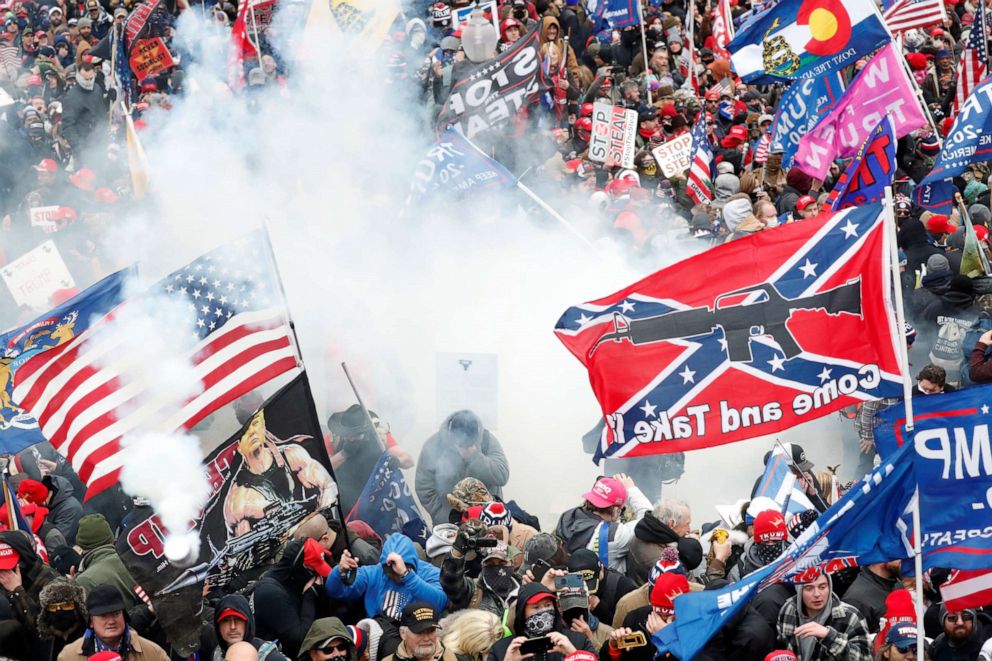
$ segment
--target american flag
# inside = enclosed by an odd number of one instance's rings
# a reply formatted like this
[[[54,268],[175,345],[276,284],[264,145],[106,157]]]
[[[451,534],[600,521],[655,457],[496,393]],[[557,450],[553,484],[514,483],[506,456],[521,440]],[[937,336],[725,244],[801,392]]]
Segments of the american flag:
[[[936,24],[942,24],[946,17],[946,12],[943,0],[899,0],[883,13],[884,20],[892,32],[900,32],[912,29],[921,29]]]
[[[114,86],[117,91],[118,98],[123,104],[125,113],[129,113],[132,99],[133,83],[133,78],[128,56],[128,50],[123,33],[123,28],[115,25],[112,29],[113,55],[114,65]]]
[[[77,335],[72,335],[72,322],[94,313],[93,297],[101,293],[95,285],[58,309],[63,342],[27,357],[14,373],[14,399],[39,420],[43,434],[69,462],[88,488],[87,498],[117,483],[124,458],[120,442],[126,434],[146,432],[171,432],[192,427],[212,412],[279,375],[296,369],[301,363],[266,236],[259,231],[206,254],[162,280],[148,292],[114,305],[121,297],[112,297],[102,310],[103,316]],[[149,305],[149,301],[188,311],[189,324],[179,324],[163,338],[176,347],[176,355],[186,358],[200,384],[187,384],[194,393],[179,404],[167,401],[160,384],[139,373],[141,344],[113,324],[128,314],[127,306]]]
[[[986,32],[987,28],[987,22],[984,2],[978,2],[973,25],[967,41],[962,52],[960,64],[958,68],[956,93],[953,104],[953,113],[957,113],[974,88],[985,78],[988,70],[988,57]]]
[[[695,2],[691,1],[689,5],[684,34],[683,48],[678,60],[679,73],[684,77],[685,81],[681,89],[691,89],[695,95],[699,95],[700,87],[698,73],[696,68],[694,36],[694,22]]]
[[[712,179],[712,171],[714,156],[707,133],[706,123],[701,112],[700,119],[692,129],[692,160],[686,185],[686,193],[697,205],[713,200],[713,194],[711,189]]]
[[[759,140],[755,150],[754,159],[754,163],[762,165],[766,163],[768,158],[769,150],[771,143],[771,132],[764,132]]]
[[[950,573],[947,581],[939,587],[946,606],[950,612],[957,612],[969,608],[974,609],[992,604],[992,570],[955,570]]]

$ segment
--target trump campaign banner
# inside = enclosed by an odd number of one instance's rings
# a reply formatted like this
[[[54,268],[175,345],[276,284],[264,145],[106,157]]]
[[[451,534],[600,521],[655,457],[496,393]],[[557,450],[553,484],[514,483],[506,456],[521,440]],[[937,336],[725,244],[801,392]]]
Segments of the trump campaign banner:
[[[870,134],[866,141],[836,183],[827,200],[833,211],[879,201],[883,198],[885,188],[892,185],[897,167],[895,131],[890,117],[886,116]]]
[[[950,393],[913,398],[914,430],[905,432],[905,412],[900,405],[879,413],[880,422],[874,433],[880,454],[895,455],[905,444],[914,447],[911,455],[919,488],[923,568],[948,567],[964,570],[992,569],[992,446],[989,429],[992,422],[992,386],[984,385]]]
[[[556,324],[555,334],[585,367],[607,424],[594,460],[604,457],[634,457],[708,447],[772,433],[819,417],[859,401],[902,394],[902,379],[893,338],[894,316],[888,295],[890,283],[889,252],[880,203],[775,228],[720,246],[658,272],[614,294],[567,309]]]
[[[455,82],[436,123],[439,130],[456,125],[466,138],[471,139],[479,134],[504,125],[525,106],[540,97],[550,86],[546,79],[541,63],[539,30],[536,26],[530,33],[516,42],[513,47],[491,59],[476,66],[466,75]]]
[[[880,51],[864,68],[847,90],[843,98],[829,114],[800,140],[794,164],[810,176],[822,181],[826,178],[831,163],[837,158],[853,157],[880,121],[887,115],[891,117],[896,138],[900,138],[925,125],[927,121],[914,95],[912,84],[900,61],[901,55],[891,43]]]
[[[838,72],[826,75],[801,78],[794,82],[782,96],[779,101],[770,131],[772,136],[770,152],[782,154],[782,168],[786,171],[791,168],[800,139],[822,119],[842,98],[845,86],[843,77]]]
[[[492,190],[514,185],[517,179],[501,164],[485,155],[476,145],[468,140],[455,128],[448,128],[438,139],[418,165],[414,174],[411,195],[411,201],[418,201],[439,193],[459,194],[471,191]]]

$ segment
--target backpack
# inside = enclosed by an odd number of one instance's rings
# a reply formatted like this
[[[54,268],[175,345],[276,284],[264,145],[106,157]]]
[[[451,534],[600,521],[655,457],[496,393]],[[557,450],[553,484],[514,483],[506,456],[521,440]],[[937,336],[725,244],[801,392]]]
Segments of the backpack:
[[[992,329],[992,315],[988,312],[983,310],[973,322],[966,328],[961,349],[962,353],[962,363],[960,369],[960,383],[962,387],[974,385],[974,382],[970,378],[969,373],[971,353],[981,335]],[[985,359],[988,360],[992,354],[992,347],[987,347],[985,353]]]

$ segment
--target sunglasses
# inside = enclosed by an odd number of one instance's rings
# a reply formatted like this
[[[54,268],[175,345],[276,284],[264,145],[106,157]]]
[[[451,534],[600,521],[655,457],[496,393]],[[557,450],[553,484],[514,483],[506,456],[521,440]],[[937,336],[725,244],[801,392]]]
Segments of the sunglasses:
[[[327,654],[331,654],[337,652],[341,652],[346,653],[347,649],[346,645],[342,643],[332,643],[318,650],[322,653]]]
[[[910,652],[915,653],[916,651],[916,643],[903,646],[895,645],[893,646],[899,653],[904,655],[910,653]]]
[[[75,610],[75,604],[72,602],[59,602],[46,605],[46,610],[49,612],[54,613],[58,611],[70,611]]]
[[[974,617],[972,613],[955,613],[946,615],[945,620],[952,621],[952,622],[957,621],[968,622],[973,621]]]

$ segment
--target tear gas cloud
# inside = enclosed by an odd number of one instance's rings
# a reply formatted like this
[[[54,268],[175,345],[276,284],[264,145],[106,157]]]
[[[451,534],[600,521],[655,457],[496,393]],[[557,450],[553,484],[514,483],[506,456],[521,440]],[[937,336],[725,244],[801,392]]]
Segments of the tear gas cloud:
[[[191,11],[180,16],[177,40],[197,61],[187,67],[185,98],[174,99],[171,111],[151,110],[143,137],[152,184],[150,207],[114,228],[102,247],[117,265],[140,261],[144,278],[151,282],[213,247],[263,225],[268,228],[322,419],[355,401],[339,365],[346,359],[367,404],[389,423],[399,442],[415,453],[450,411],[437,411],[436,356],[438,352],[492,353],[498,356],[498,422],[494,430],[510,460],[511,478],[505,492],[552,527],[559,511],[575,505],[600,471],[582,452],[580,439],[600,417],[584,369],[553,336],[554,323],[569,305],[603,296],[702,248],[690,242],[670,241],[650,258],[631,259],[621,244],[604,235],[585,201],[545,192],[546,200],[595,244],[593,249],[574,238],[515,190],[406,207],[412,174],[433,139],[417,100],[398,85],[388,84],[384,64],[362,44],[330,40],[317,52],[307,52],[284,88],[272,87],[231,98],[221,87],[227,43],[214,26]],[[683,479],[665,491],[693,504],[695,524],[717,518],[712,506],[747,496],[771,441],[764,438],[689,454]],[[130,454],[125,487],[134,494],[151,477],[141,471],[168,460],[197,478],[201,451],[236,431],[233,415],[219,415],[199,449],[191,437],[147,437],[147,454]],[[836,455],[837,422],[830,418],[781,437],[803,443],[818,468],[826,464],[826,446]],[[190,485],[187,493],[174,485],[160,500],[150,494],[160,515],[168,510],[178,520],[195,514],[200,490]],[[276,15],[273,33],[288,38],[294,34]],[[823,452],[809,437],[822,439]],[[541,180],[539,171],[524,181]]]

